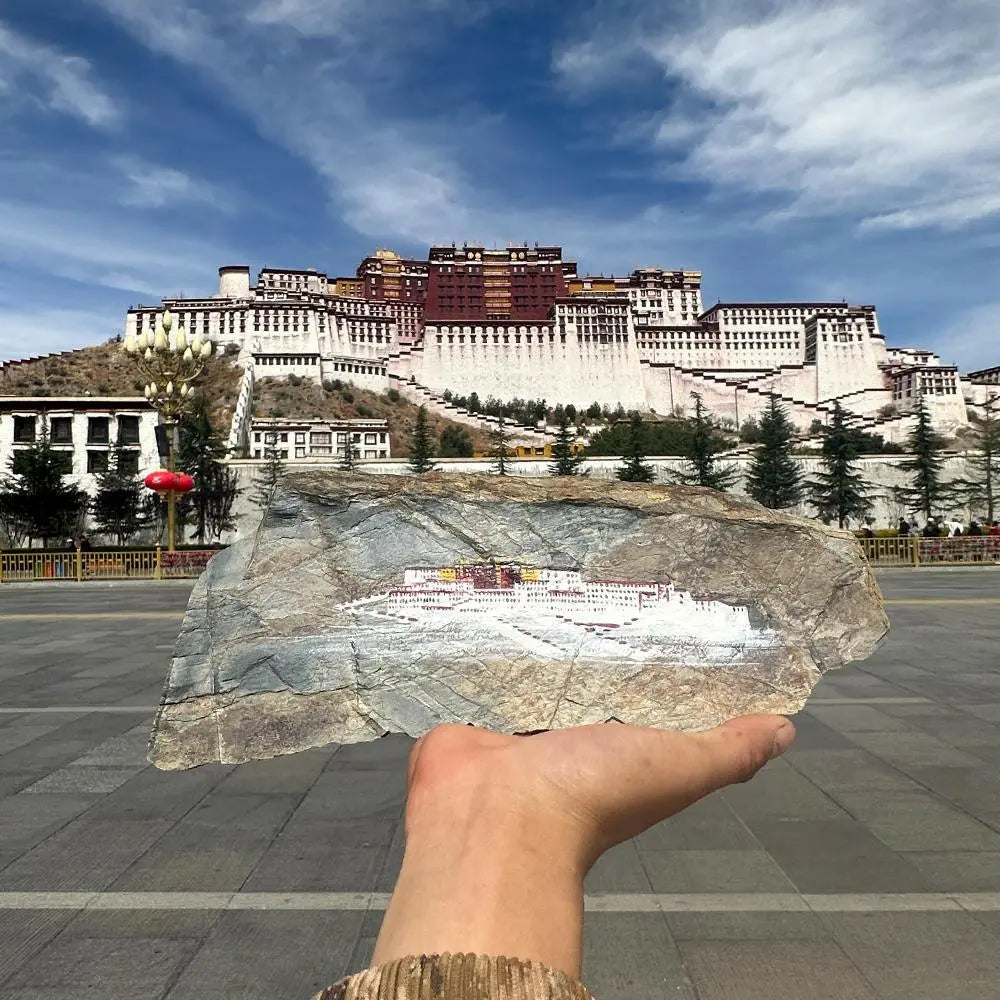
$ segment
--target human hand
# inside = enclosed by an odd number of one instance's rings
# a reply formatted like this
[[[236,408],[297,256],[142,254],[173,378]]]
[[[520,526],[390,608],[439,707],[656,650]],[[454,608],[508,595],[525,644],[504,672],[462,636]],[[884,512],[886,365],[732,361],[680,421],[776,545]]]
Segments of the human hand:
[[[469,952],[533,959],[579,977],[584,876],[602,852],[676,813],[715,789],[749,779],[769,760],[785,751],[795,735],[792,723],[780,716],[747,716],[702,733],[682,733],[615,724],[589,725],[525,736],[512,736],[461,725],[440,726],[416,742],[408,763],[407,846],[402,869],[375,950],[376,963],[412,954]]]

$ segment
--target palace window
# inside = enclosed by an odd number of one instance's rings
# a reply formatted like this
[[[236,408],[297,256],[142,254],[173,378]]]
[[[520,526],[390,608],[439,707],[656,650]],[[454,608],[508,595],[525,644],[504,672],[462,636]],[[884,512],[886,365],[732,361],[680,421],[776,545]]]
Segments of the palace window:
[[[88,429],[87,444],[102,444],[107,445],[109,442],[109,418],[105,417],[90,417],[88,420]]]
[[[72,444],[72,417],[53,417],[50,421],[49,430],[51,444]]]
[[[36,416],[14,416],[14,443],[29,444],[34,443],[36,435]]]
[[[139,416],[132,416],[124,415],[118,417],[118,443],[122,445],[139,445]]]

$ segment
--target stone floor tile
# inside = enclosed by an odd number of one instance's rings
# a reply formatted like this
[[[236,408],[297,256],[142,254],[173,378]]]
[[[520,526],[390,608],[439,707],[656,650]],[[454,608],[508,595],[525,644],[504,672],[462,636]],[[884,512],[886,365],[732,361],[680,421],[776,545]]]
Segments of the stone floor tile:
[[[822,940],[796,941],[710,941],[679,941],[678,946],[699,1000],[771,1000],[782,997],[813,1000],[881,1000],[836,942]]]
[[[135,1000],[147,997],[159,997],[178,973],[191,959],[197,948],[197,942],[187,940],[86,938],[74,936],[59,936],[40,951],[4,985],[5,996],[27,995],[32,988],[44,997],[46,990],[59,991],[72,988],[75,996],[94,996],[106,1000]]]
[[[357,941],[363,913],[358,912],[283,911],[225,912],[194,959],[187,966],[163,1000],[203,1000],[210,997],[232,997],[241,1000],[304,1000],[347,974]]]
[[[749,850],[640,850],[640,858],[655,892],[669,893],[733,892],[792,892],[794,887],[787,877],[763,849]]]
[[[1000,979],[1000,953],[995,936],[969,913],[906,913],[824,914],[821,918],[849,957],[876,989],[878,996],[884,1000],[935,1000],[945,997],[967,1000],[995,1000]]]
[[[922,874],[931,889],[941,892],[1000,892],[1000,851],[968,851],[947,849],[935,851],[906,852],[901,855]]]
[[[588,874],[585,880],[585,889],[586,893],[652,892],[652,887],[634,840],[630,840],[616,846],[602,856]]]
[[[664,914],[669,929],[675,941],[698,940],[766,941],[771,940],[830,940],[830,933],[814,912],[676,912],[672,911]]]
[[[666,997],[694,1000],[697,996],[692,988],[661,914],[622,914],[592,913],[587,915],[584,930],[583,980],[596,997],[606,1000],[625,997],[629,1000],[661,1000]]]
[[[0,984],[16,973],[43,947],[59,933],[75,917],[75,911],[46,909],[42,910],[12,910],[0,911]],[[0,985],[0,995],[3,995],[3,986]]]
[[[938,851],[955,850],[1000,851],[1000,834],[956,807],[925,791],[903,792],[880,790],[872,791],[839,790],[833,793],[841,805],[888,846],[897,851]]]
[[[170,824],[162,820],[142,821],[95,820],[83,817],[69,823],[37,846],[0,871],[0,889],[12,891],[93,891],[105,889],[131,864],[151,847],[169,828]]]
[[[858,892],[923,892],[929,889],[925,878],[912,866],[862,825],[852,820],[804,820],[758,819],[749,820],[750,829],[799,891],[805,893]]]

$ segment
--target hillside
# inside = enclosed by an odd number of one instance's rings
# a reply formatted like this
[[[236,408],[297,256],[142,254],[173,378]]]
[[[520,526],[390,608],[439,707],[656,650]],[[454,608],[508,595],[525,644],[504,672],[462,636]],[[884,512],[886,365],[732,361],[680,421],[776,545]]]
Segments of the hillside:
[[[0,368],[0,395],[49,396],[84,395],[141,395],[144,383],[133,361],[123,353],[117,342],[27,360],[10,362]],[[213,423],[223,436],[227,436],[242,372],[230,357],[221,356],[211,359],[196,385],[209,401]]]
[[[318,418],[324,419],[381,418],[388,420],[393,457],[406,457],[418,409],[416,405],[391,390],[385,395],[337,382],[327,382],[325,387],[304,379],[293,382],[274,378],[257,379],[254,388],[254,416],[260,418],[272,417],[298,419]],[[446,426],[456,427],[468,432],[476,452],[487,453],[491,447],[488,432],[456,423],[428,413],[428,425],[436,443]]]

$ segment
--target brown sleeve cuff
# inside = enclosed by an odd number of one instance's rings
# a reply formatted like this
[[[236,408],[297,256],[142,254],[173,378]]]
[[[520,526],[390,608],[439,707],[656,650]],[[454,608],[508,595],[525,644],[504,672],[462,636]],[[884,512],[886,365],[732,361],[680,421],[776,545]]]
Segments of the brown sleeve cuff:
[[[344,979],[320,993],[314,1000],[593,1000],[591,993],[580,983],[564,973],[539,963],[503,957],[469,954],[410,956],[364,970]]]

